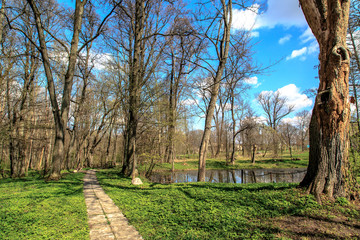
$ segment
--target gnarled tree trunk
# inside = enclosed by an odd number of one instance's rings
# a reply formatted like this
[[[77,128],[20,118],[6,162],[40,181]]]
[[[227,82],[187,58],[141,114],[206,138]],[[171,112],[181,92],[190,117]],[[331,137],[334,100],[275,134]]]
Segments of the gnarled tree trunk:
[[[319,76],[320,82],[310,124],[310,147],[309,164],[307,173],[300,185],[308,188],[308,191],[316,196],[319,202],[321,194],[326,194],[331,198],[343,196],[346,197],[354,197],[353,191],[356,183],[348,170],[349,166],[348,156],[349,144],[349,125],[350,115],[349,92],[348,78],[349,72],[349,51],[346,44],[346,37],[348,22],[350,1],[338,0],[299,0],[307,21],[315,36],[320,46],[320,63]]]

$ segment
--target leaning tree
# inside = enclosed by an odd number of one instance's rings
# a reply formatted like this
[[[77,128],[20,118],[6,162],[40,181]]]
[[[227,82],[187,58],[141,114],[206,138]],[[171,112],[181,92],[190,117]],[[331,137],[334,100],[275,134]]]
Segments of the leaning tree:
[[[350,54],[346,44],[346,37],[348,24],[350,0],[300,0],[300,4],[309,25],[319,44],[320,50],[319,58],[320,62],[319,75],[320,81],[310,124],[310,147],[309,164],[307,173],[300,185],[307,188],[309,192],[315,195],[318,201],[320,201],[320,197],[323,193],[331,198],[343,196],[343,197],[354,198],[357,196],[356,191],[356,182],[349,169],[348,151],[349,149],[349,128],[350,116],[349,87],[348,83]]]

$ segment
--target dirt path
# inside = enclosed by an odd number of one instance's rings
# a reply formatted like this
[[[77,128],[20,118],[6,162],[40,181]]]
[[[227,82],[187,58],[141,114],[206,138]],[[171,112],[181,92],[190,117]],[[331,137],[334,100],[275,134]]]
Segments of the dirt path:
[[[111,199],[103,190],[97,181],[96,174],[94,170],[88,170],[84,178],[84,193],[88,216],[88,220],[90,231],[90,239],[93,240],[99,239],[104,240],[111,239],[122,240],[129,239],[133,240],[142,239],[142,238],[134,227],[128,224],[128,221],[121,212]]]

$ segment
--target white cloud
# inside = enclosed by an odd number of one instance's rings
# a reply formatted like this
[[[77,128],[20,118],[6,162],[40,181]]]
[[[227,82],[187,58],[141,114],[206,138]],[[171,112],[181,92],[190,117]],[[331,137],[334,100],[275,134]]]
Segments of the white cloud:
[[[259,35],[259,32],[255,31],[251,31],[251,36],[255,38],[259,37],[260,33]]]
[[[268,8],[264,14],[260,16],[260,22],[262,26],[271,28],[277,25],[281,25],[287,27],[295,26],[300,27],[306,26],[307,23],[297,0],[268,0],[267,5],[268,3]]]
[[[319,46],[316,40],[315,41],[311,41],[309,45],[307,47],[303,47],[303,48],[297,50],[293,50],[290,56],[286,57],[286,60],[294,59],[299,57],[302,61],[306,60],[306,58],[307,56],[312,54],[320,52],[319,51]]]
[[[315,41],[311,42],[311,43],[308,48],[308,52],[306,53],[310,54],[314,53],[319,52],[319,46],[317,42],[318,41]]]
[[[256,28],[256,20],[258,16],[260,6],[259,4],[255,4],[250,7],[246,9],[242,10],[237,9],[233,9],[233,18],[232,27],[235,29],[247,30],[251,30]]]
[[[253,88],[257,88],[262,84],[258,81],[258,77],[254,76],[255,77],[252,77],[244,79],[244,82],[247,84],[252,85]]]
[[[255,75],[254,77],[252,77],[244,79],[245,83],[252,85],[256,85],[258,83],[258,79]]]
[[[268,121],[267,120],[264,116],[257,116],[259,117],[255,117],[255,119],[254,119],[256,123],[260,124],[264,124]]]
[[[291,118],[285,118],[281,120],[281,122],[286,123],[288,123],[294,126],[297,126],[299,123],[300,118],[296,116],[295,116]]]
[[[308,49],[307,47],[304,47],[298,50],[293,50],[290,56],[289,56],[285,59],[288,60],[296,58],[301,56],[307,53]]]
[[[113,62],[113,56],[111,54],[107,53],[102,54],[90,53],[90,57],[94,59],[93,61],[94,67],[95,69],[100,70],[104,70],[108,67],[110,62]]]
[[[294,106],[294,112],[303,108],[312,106],[312,100],[307,97],[306,94],[302,94],[300,93],[300,89],[294,84],[290,84],[278,89],[277,92],[279,92],[281,96],[286,98],[287,100],[287,105],[292,106]]]
[[[315,37],[312,32],[310,28],[311,27],[307,27],[307,28],[302,34],[300,37],[300,38],[302,42],[302,43],[306,43],[310,41],[314,41],[314,40],[316,41]]]
[[[286,118],[282,119],[283,124],[284,123],[288,123],[294,126],[296,126],[298,122],[298,119],[300,119],[296,116],[292,118]]]
[[[289,34],[279,39],[278,43],[281,45],[285,44],[287,42],[291,39],[292,35]]]
[[[233,28],[237,29],[250,30],[255,30],[261,28],[272,28],[278,25],[289,27],[293,26],[302,27],[307,26],[307,23],[300,7],[297,0],[267,0],[267,9],[259,15],[260,5],[256,4],[252,5],[249,9],[243,10],[233,9]]]
[[[199,101],[197,99],[193,99],[189,98],[190,99],[186,99],[180,102],[180,104],[185,106],[198,105]]]

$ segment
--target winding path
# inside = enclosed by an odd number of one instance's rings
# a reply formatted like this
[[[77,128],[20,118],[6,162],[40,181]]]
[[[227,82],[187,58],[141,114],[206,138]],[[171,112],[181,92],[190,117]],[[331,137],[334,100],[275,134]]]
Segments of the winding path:
[[[88,220],[90,231],[90,239],[95,240],[99,239],[104,240],[110,239],[123,240],[127,239],[132,240],[143,239],[138,232],[133,226],[129,225],[127,220],[112,200],[104,191],[99,184],[96,177],[96,172],[93,170],[88,170],[84,178],[84,193],[88,216]]]

